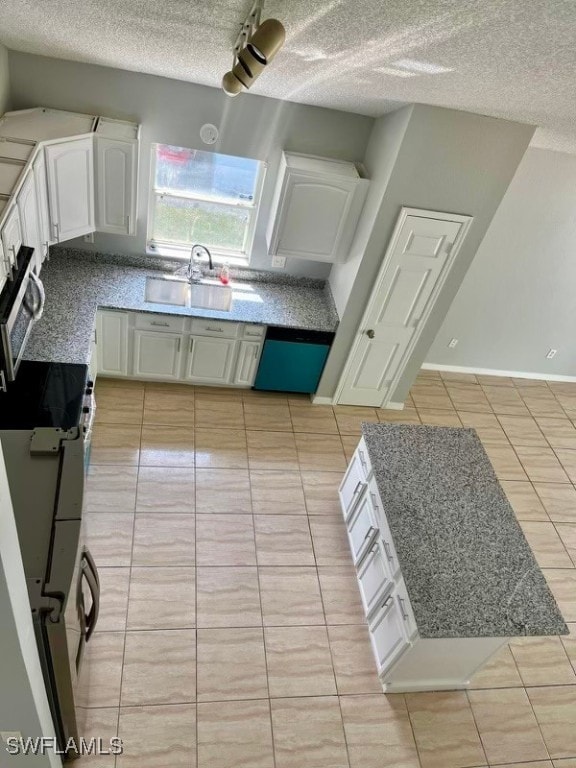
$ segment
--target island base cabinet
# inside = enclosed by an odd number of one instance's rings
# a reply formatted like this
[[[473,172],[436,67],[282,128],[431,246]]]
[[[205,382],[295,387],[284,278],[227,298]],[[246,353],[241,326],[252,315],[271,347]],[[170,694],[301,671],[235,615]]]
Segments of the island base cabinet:
[[[134,330],[134,375],[153,379],[176,380],[180,379],[180,373],[183,335],[161,332]]]
[[[389,656],[389,664],[380,674],[384,692],[391,693],[467,689],[475,673],[482,668],[495,652],[508,642],[509,638],[451,638],[433,639],[419,638],[416,642],[407,645]],[[382,625],[383,635],[387,628]],[[373,638],[373,647],[376,642]]]

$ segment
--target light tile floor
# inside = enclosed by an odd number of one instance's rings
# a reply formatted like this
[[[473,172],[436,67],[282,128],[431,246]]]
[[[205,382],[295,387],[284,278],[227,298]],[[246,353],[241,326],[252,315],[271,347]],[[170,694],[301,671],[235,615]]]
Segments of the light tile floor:
[[[85,514],[89,544],[102,574],[101,619],[85,658],[80,694],[86,737],[120,735],[126,748],[115,768],[465,768],[495,766],[522,768],[576,768],[576,385],[421,372],[402,412],[365,408],[311,406],[307,398],[240,391],[100,379],[97,385],[97,416]],[[571,638],[515,639],[474,680],[470,691],[385,696],[379,687],[336,493],[343,471],[357,443],[362,421],[388,421],[476,427],[529,541],[573,632]],[[114,756],[82,759],[95,768],[114,768]]]

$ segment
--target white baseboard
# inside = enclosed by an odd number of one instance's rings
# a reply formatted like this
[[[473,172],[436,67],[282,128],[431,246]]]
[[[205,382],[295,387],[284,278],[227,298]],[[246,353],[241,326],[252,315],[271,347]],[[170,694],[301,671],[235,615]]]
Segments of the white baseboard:
[[[426,363],[420,367],[425,370],[450,372],[455,373],[464,373],[482,375],[495,376],[541,380],[564,382],[576,382],[576,376],[570,376],[555,374],[549,374],[529,372],[502,370],[483,368]]]
[[[312,402],[315,405],[332,405],[333,403],[333,399],[329,397],[324,397],[317,396],[313,397]]]
[[[388,402],[384,407],[384,409],[397,410],[403,410],[405,406],[406,405],[402,402]]]

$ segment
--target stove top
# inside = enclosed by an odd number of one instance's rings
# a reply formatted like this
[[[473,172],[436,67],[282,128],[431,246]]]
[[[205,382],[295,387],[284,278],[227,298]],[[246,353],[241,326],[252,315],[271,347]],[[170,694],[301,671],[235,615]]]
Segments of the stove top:
[[[81,422],[83,402],[88,384],[88,366],[80,364],[38,362],[23,360],[20,365],[15,382],[8,383],[8,392],[0,392],[0,429],[9,430],[20,430],[50,427],[66,430],[79,426]]]

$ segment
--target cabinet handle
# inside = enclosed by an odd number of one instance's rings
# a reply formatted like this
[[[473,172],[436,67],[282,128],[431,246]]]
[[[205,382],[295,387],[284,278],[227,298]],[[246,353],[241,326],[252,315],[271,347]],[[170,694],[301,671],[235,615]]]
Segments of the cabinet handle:
[[[152,321],[149,323],[153,326],[160,327],[170,327],[168,322],[162,322]]]
[[[392,600],[392,596],[390,594],[384,601],[381,606],[382,609],[387,608],[390,604]]]
[[[50,260],[49,251],[49,241],[45,241],[44,243],[45,249],[45,254],[44,256],[45,260],[49,261]]]
[[[392,556],[390,547],[389,543],[385,540],[383,540],[383,544],[387,558],[391,563],[393,560],[393,556]]]
[[[360,461],[364,469],[367,470],[367,465],[364,453],[359,449],[358,448],[358,452],[360,460]]]
[[[245,335],[247,336],[260,338],[261,337],[261,333],[257,332],[251,332],[247,331]]]
[[[370,494],[374,508],[377,509],[379,508],[378,505],[376,496],[372,491]]]
[[[364,538],[364,540],[371,539],[377,530],[374,526],[370,526]]]
[[[213,328],[208,326],[204,329],[209,331],[222,333],[225,331],[221,328]]]
[[[177,347],[176,351],[179,352],[180,352],[181,346],[181,337],[178,337],[177,342]]]
[[[128,215],[127,214],[126,219],[127,232],[130,233],[131,229],[130,225],[131,221],[130,215]]]
[[[59,241],[59,224],[57,223],[53,223],[54,237],[56,241]]]
[[[189,349],[189,353],[192,353],[193,349],[194,340],[192,336],[190,339]]]
[[[362,481],[358,481],[353,493],[353,496],[357,494],[363,486],[363,485]]]
[[[404,599],[400,597],[398,597],[399,602],[401,611],[402,617],[404,621],[407,621],[409,617],[404,607],[405,603]]]
[[[259,349],[256,346],[253,351],[253,359],[256,360],[258,356]]]

